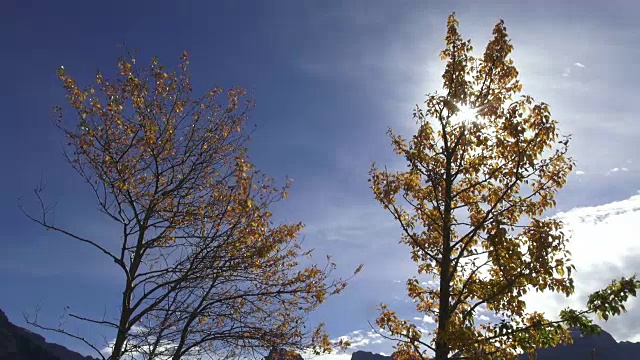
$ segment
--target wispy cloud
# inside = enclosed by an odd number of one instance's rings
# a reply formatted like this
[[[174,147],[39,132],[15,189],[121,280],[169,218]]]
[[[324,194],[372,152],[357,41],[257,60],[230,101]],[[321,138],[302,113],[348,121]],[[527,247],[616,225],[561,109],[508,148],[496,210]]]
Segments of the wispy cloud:
[[[608,175],[609,175],[613,173],[624,172],[628,172],[629,170],[628,168],[624,167],[615,167],[611,169],[605,174]]]
[[[586,67],[585,65],[579,62],[575,62],[572,66],[568,67],[565,68],[562,73],[562,77],[569,77],[571,74],[573,69],[579,68],[580,69],[585,69]]]
[[[414,317],[413,319],[417,321],[421,321],[423,323],[430,324],[434,324],[435,322],[436,321],[432,318],[426,315],[422,316],[424,317]]]
[[[343,353],[335,353],[319,355],[315,355],[311,352],[307,352],[302,352],[300,353],[303,358],[307,360],[350,360],[351,358],[351,354],[342,352]]]
[[[346,360],[350,359],[353,352],[360,350],[369,351],[377,353],[387,353],[391,351],[394,342],[385,338],[384,336],[372,330],[354,330],[333,340],[333,341],[342,340],[346,340],[350,341],[351,345],[347,350],[340,350],[330,354],[314,356],[309,352],[300,353],[305,359],[322,360]]]
[[[366,331],[361,330],[357,330],[345,335],[340,337],[340,339],[350,341],[352,348],[362,348],[371,344],[378,344],[383,343],[384,339],[381,334],[376,333],[372,330]]]

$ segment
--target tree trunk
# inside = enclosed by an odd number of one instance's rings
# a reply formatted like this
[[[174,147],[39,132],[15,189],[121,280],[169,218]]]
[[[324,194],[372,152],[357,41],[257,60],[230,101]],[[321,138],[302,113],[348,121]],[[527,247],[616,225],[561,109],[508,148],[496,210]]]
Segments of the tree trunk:
[[[123,293],[122,309],[120,318],[119,325],[116,337],[109,360],[119,360],[123,354],[124,345],[127,337],[127,327],[129,320],[130,316],[130,312],[127,299],[131,297],[127,295],[128,291],[129,284],[127,284],[127,288]]]
[[[440,287],[438,332],[436,336],[435,350],[435,360],[447,360],[449,357],[450,349],[448,341],[446,340],[449,320],[450,320],[450,304],[451,260],[451,246],[452,188],[452,174],[451,157],[448,153],[445,166],[445,182],[442,239],[442,256],[440,260]],[[445,147],[448,151],[448,145],[445,139]]]

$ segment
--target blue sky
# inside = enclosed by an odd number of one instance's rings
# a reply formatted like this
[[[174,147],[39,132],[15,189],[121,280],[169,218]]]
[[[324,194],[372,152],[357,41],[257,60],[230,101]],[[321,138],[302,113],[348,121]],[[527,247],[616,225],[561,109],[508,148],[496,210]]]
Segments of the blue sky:
[[[404,302],[402,281],[414,271],[406,249],[397,244],[399,232],[393,220],[373,199],[367,183],[367,170],[373,161],[393,167],[402,163],[392,152],[385,131],[389,126],[408,135],[414,124],[410,114],[414,105],[422,102],[426,93],[439,89],[442,67],[438,54],[443,45],[446,17],[452,11],[457,11],[462,31],[481,52],[496,21],[503,17],[515,48],[514,58],[520,71],[525,92],[549,104],[564,133],[573,133],[571,152],[578,166],[559,198],[558,209],[575,231],[573,245],[581,255],[575,259],[579,269],[577,302],[591,288],[617,275],[640,271],[640,249],[636,246],[640,220],[640,146],[640,124],[638,120],[640,44],[639,6],[630,1],[496,1],[470,2],[404,1],[212,1],[190,2],[152,1],[33,1],[3,0],[0,4],[0,43],[2,47],[0,162],[4,169],[0,182],[1,249],[0,254],[0,306],[17,325],[25,325],[20,312],[42,305],[41,319],[54,324],[64,305],[89,315],[114,310],[120,281],[111,264],[89,249],[37,227],[18,210],[19,197],[28,205],[32,190],[42,178],[47,185],[47,199],[57,203],[56,222],[107,241],[111,224],[97,214],[90,192],[62,158],[62,138],[48,118],[51,105],[64,103],[64,94],[55,77],[55,69],[61,65],[84,83],[99,69],[113,70],[121,42],[140,50],[141,61],[154,56],[171,66],[185,49],[190,53],[195,91],[214,85],[247,87],[258,103],[250,118],[257,126],[249,154],[260,169],[281,180],[287,175],[295,179],[290,199],[275,208],[279,219],[304,221],[306,243],[320,254],[333,254],[342,274],[348,274],[361,262],[366,267],[345,292],[322,307],[311,321],[325,320],[332,337],[347,335],[361,343],[359,348],[390,353],[390,345],[367,333],[379,302],[388,302],[411,318],[410,305]],[[618,339],[640,339],[640,312],[634,301],[627,316],[603,325]],[[534,301],[553,310],[565,300],[545,296]],[[46,335],[50,339],[86,353],[82,346],[58,336]],[[94,339],[102,339],[94,329],[85,329]]]

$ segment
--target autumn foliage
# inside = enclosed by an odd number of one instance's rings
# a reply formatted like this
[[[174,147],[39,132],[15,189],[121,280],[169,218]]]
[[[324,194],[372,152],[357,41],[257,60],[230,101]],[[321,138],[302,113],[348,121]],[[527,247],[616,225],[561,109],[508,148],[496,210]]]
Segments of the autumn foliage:
[[[39,188],[35,190],[41,213],[25,212],[36,223],[100,252],[120,270],[121,289],[114,313],[99,319],[71,313],[70,318],[107,328],[114,341],[98,345],[62,327],[49,327],[34,320],[29,322],[37,327],[66,334],[92,347],[104,360],[135,359],[246,358],[269,349],[288,349],[281,352],[289,358],[304,350],[327,352],[345,342],[332,343],[321,325],[312,329],[306,326],[307,316],[328,298],[344,290],[347,280],[332,276],[335,265],[328,256],[325,264],[315,264],[300,242],[301,223],[278,223],[271,212],[272,205],[286,198],[290,182],[280,185],[254,167],[247,154],[247,116],[254,104],[242,88],[213,87],[196,97],[192,88],[188,53],[182,55],[176,70],[168,70],[154,57],[148,65],[141,65],[134,54],[128,53],[117,61],[117,71],[110,76],[98,71],[91,86],[82,86],[62,67],[56,72],[67,94],[68,106],[54,108],[54,121],[66,138],[66,159],[87,184],[101,212],[114,225],[97,240],[56,224]],[[418,130],[409,140],[389,130],[395,152],[406,161],[407,170],[396,172],[372,166],[369,180],[375,197],[400,225],[417,274],[406,281],[406,291],[417,311],[435,320],[435,329],[424,329],[403,318],[383,303],[376,323],[387,337],[397,340],[393,360],[437,359],[516,359],[519,354],[569,341],[569,326],[593,333],[599,330],[588,315],[595,314],[606,320],[625,311],[624,303],[640,289],[637,277],[619,279],[590,296],[584,310],[565,309],[556,317],[528,310],[522,296],[533,291],[550,291],[570,296],[574,291],[571,259],[561,220],[547,215],[556,205],[555,195],[565,184],[574,164],[567,154],[569,138],[561,135],[548,105],[523,94],[518,71],[510,57],[513,49],[503,21],[498,22],[482,56],[474,57],[471,42],[461,37],[455,15],[449,16],[442,59],[446,61],[441,92],[432,92],[414,114]],[[480,320],[480,311],[492,315],[490,320]],[[110,355],[101,353],[106,344]]]
[[[325,266],[312,265],[304,258],[312,254],[302,249],[299,239],[302,223],[278,224],[273,221],[270,205],[286,197],[290,183],[280,186],[257,170],[248,159],[245,145],[249,139],[246,129],[247,113],[253,105],[243,89],[214,87],[194,98],[188,69],[189,57],[185,51],[176,71],[169,71],[154,58],[148,66],[140,66],[132,53],[119,59],[116,76],[110,78],[99,71],[92,86],[82,87],[61,67],[57,74],[66,91],[70,108],[55,107],[55,120],[68,140],[67,159],[93,191],[101,212],[113,221],[114,227],[105,243],[56,226],[42,202],[42,216],[30,217],[48,229],[58,231],[103,253],[121,270],[122,295],[115,318],[91,319],[72,313],[75,318],[108,327],[114,332],[115,341],[109,344],[111,360],[137,355],[147,359],[164,358],[178,359],[195,356],[235,357],[250,354],[255,350],[276,347],[328,351],[330,343],[321,327],[308,331],[305,326],[306,315],[331,295],[339,293],[346,285],[345,279],[330,279],[334,266],[328,258]],[[88,344],[98,350],[100,345]]]
[[[553,321],[544,314],[528,311],[522,296],[533,291],[548,291],[571,295],[574,290],[570,255],[560,219],[546,216],[555,205],[555,194],[565,184],[574,162],[567,154],[568,138],[561,136],[547,104],[523,94],[518,71],[510,57],[513,49],[502,20],[494,26],[493,35],[481,57],[473,57],[471,42],[460,37],[456,15],[451,15],[447,22],[446,47],[440,54],[446,65],[443,77],[443,92],[428,94],[424,108],[416,107],[414,117],[418,125],[417,133],[408,140],[390,130],[394,150],[407,162],[407,171],[392,172],[372,166],[370,181],[375,197],[393,216],[403,230],[402,243],[408,245],[418,274],[406,281],[407,292],[417,311],[435,319],[434,330],[426,330],[400,317],[386,305],[382,305],[377,325],[398,342],[395,356],[399,359],[423,358],[448,359],[455,353],[461,358],[480,359],[516,359],[518,354],[569,340],[567,326],[571,325],[593,330],[593,324],[583,315],[598,311],[594,305],[583,311],[566,310],[559,321]],[[480,310],[492,314],[493,321],[478,321]],[[635,278],[626,281],[628,291],[633,291],[638,284]],[[617,287],[620,297],[625,292]]]

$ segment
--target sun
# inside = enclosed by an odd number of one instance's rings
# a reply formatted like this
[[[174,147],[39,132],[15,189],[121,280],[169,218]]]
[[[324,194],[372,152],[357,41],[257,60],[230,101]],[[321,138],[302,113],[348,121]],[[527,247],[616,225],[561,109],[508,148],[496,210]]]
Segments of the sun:
[[[471,107],[467,105],[458,105],[458,110],[455,115],[450,118],[453,124],[469,123],[470,122],[477,121],[479,117],[476,109]]]

